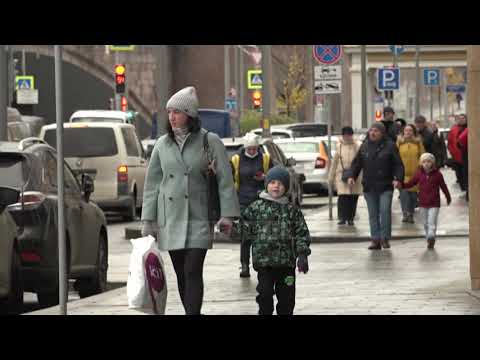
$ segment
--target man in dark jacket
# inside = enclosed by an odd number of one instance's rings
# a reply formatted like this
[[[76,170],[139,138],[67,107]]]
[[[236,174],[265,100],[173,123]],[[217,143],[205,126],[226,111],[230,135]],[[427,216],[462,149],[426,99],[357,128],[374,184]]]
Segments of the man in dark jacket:
[[[397,137],[397,127],[394,121],[395,113],[393,108],[391,107],[385,107],[383,111],[384,116],[384,120],[381,121],[385,127],[385,132],[386,136],[390,138],[393,142],[394,143],[396,143]]]
[[[437,169],[440,169],[446,165],[447,157],[447,152],[445,139],[442,133],[439,132],[438,124],[437,120],[432,123],[432,132],[433,136],[432,149],[432,154],[435,156]]]
[[[432,149],[433,142],[434,140],[432,131],[428,128],[427,123],[427,121],[425,117],[421,115],[418,115],[415,119],[415,125],[419,134],[421,137],[423,142],[424,148],[427,153],[432,153],[435,157],[439,154],[435,154]]]
[[[390,140],[385,133],[385,126],[381,123],[376,123],[371,126],[367,140],[362,145],[351,166],[352,176],[348,181],[350,186],[353,186],[361,171],[363,170],[363,179],[362,183],[364,191],[364,196],[367,202],[372,242],[369,250],[381,250],[382,246],[386,249],[390,248],[391,230],[392,200],[394,188],[399,188],[404,179],[404,167],[395,143]]]

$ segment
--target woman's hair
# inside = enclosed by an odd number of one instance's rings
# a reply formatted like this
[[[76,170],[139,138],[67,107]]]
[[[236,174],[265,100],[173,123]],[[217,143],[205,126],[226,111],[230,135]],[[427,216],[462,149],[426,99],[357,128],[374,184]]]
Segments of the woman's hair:
[[[413,124],[407,124],[402,130],[402,136],[404,136],[404,132],[406,127],[411,127],[413,131],[414,137],[417,137],[418,135],[418,133],[415,125]]]
[[[200,131],[201,127],[201,122],[199,117],[197,117],[193,118],[189,116],[187,122],[187,127],[190,133],[196,133]],[[170,121],[167,120],[167,131],[170,138],[174,140],[175,136],[173,130],[171,126]]]

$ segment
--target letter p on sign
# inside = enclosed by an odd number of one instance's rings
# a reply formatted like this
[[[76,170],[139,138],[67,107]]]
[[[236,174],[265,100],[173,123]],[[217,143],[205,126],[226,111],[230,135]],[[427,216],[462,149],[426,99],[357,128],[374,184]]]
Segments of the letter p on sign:
[[[424,69],[424,85],[432,87],[433,86],[439,86],[440,84],[440,69]]]

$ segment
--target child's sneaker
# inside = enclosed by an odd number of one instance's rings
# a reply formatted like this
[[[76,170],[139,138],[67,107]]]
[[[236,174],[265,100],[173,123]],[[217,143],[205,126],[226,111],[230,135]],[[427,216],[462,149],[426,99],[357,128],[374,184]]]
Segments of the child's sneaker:
[[[429,237],[427,240],[428,245],[428,249],[431,250],[435,249],[434,248],[435,242],[435,238],[433,237]]]

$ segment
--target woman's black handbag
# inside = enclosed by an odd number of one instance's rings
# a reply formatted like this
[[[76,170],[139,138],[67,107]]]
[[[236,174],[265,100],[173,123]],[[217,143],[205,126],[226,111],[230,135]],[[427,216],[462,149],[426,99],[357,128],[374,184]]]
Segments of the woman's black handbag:
[[[348,183],[348,179],[352,177],[353,175],[351,169],[345,169],[343,163],[341,152],[341,150],[342,146],[340,145],[339,157],[342,169],[342,171],[341,178],[342,182]]]
[[[213,161],[209,153],[208,132],[204,136],[204,140],[203,142],[205,155],[207,159],[209,166],[207,172],[207,187],[208,209],[208,218],[211,228],[219,221],[221,213],[220,206],[219,190],[217,178],[215,173],[211,166]]]

